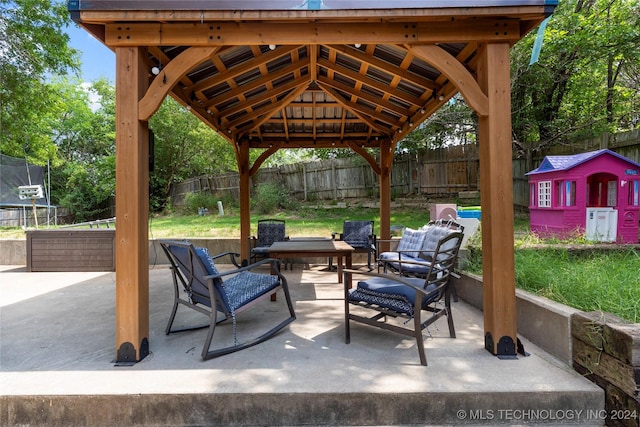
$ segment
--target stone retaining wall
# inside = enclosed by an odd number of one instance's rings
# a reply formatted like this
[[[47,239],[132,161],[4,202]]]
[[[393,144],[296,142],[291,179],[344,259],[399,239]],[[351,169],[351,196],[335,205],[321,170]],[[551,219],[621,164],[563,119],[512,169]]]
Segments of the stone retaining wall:
[[[573,368],[605,390],[605,409],[607,413],[606,424],[610,426],[636,427],[640,425],[640,324],[630,324],[617,317],[607,313],[598,311],[586,313],[582,312],[572,315]]]

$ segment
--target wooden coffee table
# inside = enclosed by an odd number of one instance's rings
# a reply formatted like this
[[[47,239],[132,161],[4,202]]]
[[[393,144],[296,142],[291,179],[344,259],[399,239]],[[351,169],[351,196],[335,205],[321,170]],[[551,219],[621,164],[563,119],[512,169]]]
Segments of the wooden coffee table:
[[[306,256],[313,257],[311,256],[323,257],[336,256],[338,265],[338,283],[343,283],[343,257],[345,261],[346,268],[352,268],[352,254],[355,249],[344,241],[338,241],[322,239],[309,239],[307,240],[298,239],[273,243],[269,250],[269,256],[273,258],[282,259],[290,258],[296,256],[302,257]]]

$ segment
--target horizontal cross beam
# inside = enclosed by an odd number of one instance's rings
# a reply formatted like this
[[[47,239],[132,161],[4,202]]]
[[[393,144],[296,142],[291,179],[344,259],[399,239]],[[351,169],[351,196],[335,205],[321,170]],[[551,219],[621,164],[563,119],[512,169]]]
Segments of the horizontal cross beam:
[[[290,23],[216,22],[194,23],[138,23],[106,24],[105,43],[109,46],[174,46],[179,45],[200,46],[255,45],[277,44],[282,45],[316,44],[395,44],[468,42],[473,41],[507,41],[514,42],[521,37],[519,21],[511,19],[483,18],[471,20],[465,19],[424,23],[351,23],[347,25],[339,23]]]

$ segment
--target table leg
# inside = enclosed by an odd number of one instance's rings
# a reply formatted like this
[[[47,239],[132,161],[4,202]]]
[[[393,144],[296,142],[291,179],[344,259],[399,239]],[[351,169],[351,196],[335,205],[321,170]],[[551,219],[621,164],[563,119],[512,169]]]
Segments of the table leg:
[[[278,269],[282,268],[281,267],[282,262],[281,261],[277,254],[270,254],[269,256],[277,259],[280,260],[279,263]],[[271,296],[270,299],[272,301],[277,301],[277,295],[275,291]],[[273,276],[275,273],[273,266],[273,264],[271,264],[270,267],[270,271]]]
[[[342,283],[343,281],[343,257],[341,254],[337,254],[337,257],[336,255],[338,266],[337,265],[338,278],[338,283]]]
[[[349,251],[346,255],[346,268],[348,269],[352,269],[352,253],[350,252]],[[349,279],[347,285],[347,289],[351,289],[352,287],[352,279],[351,281],[352,275],[349,275]]]

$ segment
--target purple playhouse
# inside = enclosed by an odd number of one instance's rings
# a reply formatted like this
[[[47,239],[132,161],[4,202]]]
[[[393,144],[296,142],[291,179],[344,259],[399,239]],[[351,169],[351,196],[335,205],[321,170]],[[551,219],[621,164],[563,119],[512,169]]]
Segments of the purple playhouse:
[[[585,233],[588,240],[608,242],[629,243],[638,243],[640,199],[640,165],[608,149],[573,155],[546,156],[538,168],[528,173],[530,190],[530,225],[531,231],[543,237],[565,237],[577,233]]]

